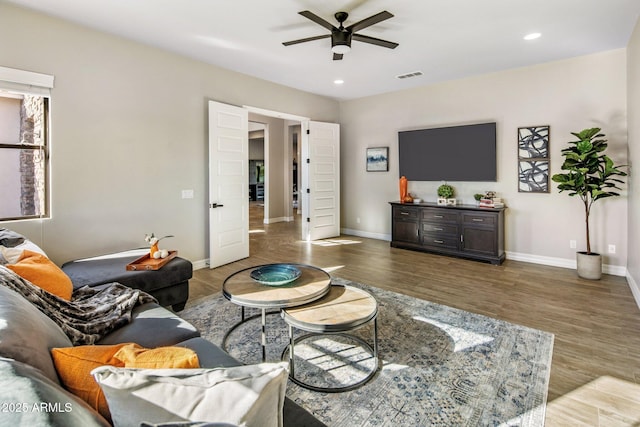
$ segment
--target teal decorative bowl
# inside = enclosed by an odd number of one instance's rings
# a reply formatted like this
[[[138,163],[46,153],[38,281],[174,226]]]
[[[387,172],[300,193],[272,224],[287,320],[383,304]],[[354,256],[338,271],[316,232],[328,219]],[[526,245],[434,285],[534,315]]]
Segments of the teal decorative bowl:
[[[279,286],[287,284],[297,279],[301,275],[301,271],[297,268],[291,265],[285,264],[276,264],[272,265],[263,266],[251,271],[250,276],[252,279],[262,284],[269,286]]]

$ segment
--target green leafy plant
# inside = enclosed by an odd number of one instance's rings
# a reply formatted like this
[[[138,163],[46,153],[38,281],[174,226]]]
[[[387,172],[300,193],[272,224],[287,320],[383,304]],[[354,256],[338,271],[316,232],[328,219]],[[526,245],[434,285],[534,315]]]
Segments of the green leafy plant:
[[[473,196],[476,201],[480,201],[484,196],[484,194],[476,193],[477,194],[473,194],[475,195]]]
[[[578,140],[570,142],[570,146],[560,151],[565,158],[561,168],[565,172],[553,175],[552,180],[558,183],[559,192],[569,191],[569,196],[577,196],[583,201],[585,213],[587,255],[591,253],[589,222],[589,217],[593,203],[600,199],[620,195],[613,190],[621,190],[617,185],[624,182],[617,177],[628,175],[619,169],[626,166],[615,166],[613,161],[604,153],[608,145],[600,128],[588,128],[577,133],[571,132]]]
[[[443,184],[438,187],[437,192],[437,193],[439,197],[448,198],[452,198],[454,195],[454,191],[453,187],[447,184]]]

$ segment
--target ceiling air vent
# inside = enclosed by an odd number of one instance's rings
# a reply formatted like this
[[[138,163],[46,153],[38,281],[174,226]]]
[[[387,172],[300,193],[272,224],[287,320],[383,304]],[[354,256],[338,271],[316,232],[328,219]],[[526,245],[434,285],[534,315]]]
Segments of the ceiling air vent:
[[[400,75],[397,75],[396,78],[401,79],[415,77],[423,75],[424,74],[420,71],[416,71],[412,72]]]

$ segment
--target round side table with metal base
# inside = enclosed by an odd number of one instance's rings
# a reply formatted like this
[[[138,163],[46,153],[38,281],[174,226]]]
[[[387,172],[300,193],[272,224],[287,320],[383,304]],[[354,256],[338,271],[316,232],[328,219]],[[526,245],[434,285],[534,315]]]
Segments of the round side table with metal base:
[[[288,353],[289,363],[289,379],[300,386],[316,391],[325,392],[342,392],[352,390],[363,385],[373,378],[379,369],[378,348],[377,302],[369,293],[361,289],[347,285],[332,285],[328,293],[320,299],[302,306],[283,309],[281,313],[284,320],[288,325],[289,335],[289,344],[282,353],[282,360],[286,360]],[[295,346],[303,341],[313,337],[327,334],[338,335],[357,342],[360,346],[372,355],[374,364],[369,373],[363,378],[354,383],[342,386],[332,387],[318,386],[296,377],[295,362]],[[357,336],[348,333],[366,325],[373,320],[373,346]],[[294,339],[294,328],[310,332]]]
[[[296,306],[308,303],[324,296],[330,290],[331,282],[330,275],[323,270],[314,266],[299,264],[268,264],[266,265],[250,267],[236,272],[225,279],[222,288],[223,295],[231,302],[241,306],[241,320],[227,331],[222,342],[222,347],[226,352],[226,344],[230,334],[244,323],[254,318],[261,317],[261,332],[262,362],[266,361],[266,314],[277,314],[279,309]],[[279,267],[277,266],[292,267],[300,271],[299,277],[289,283],[281,285],[266,285],[255,280],[251,275],[255,270],[265,267]],[[245,318],[245,307],[262,309],[260,314]]]

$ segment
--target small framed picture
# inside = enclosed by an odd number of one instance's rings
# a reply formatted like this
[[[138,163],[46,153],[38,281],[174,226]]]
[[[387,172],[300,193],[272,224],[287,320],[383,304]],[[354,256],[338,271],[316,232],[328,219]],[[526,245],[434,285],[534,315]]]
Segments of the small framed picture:
[[[389,154],[389,147],[377,147],[373,148],[367,148],[366,155],[366,170],[369,172],[378,172],[383,171],[385,172],[389,170],[388,156]]]

